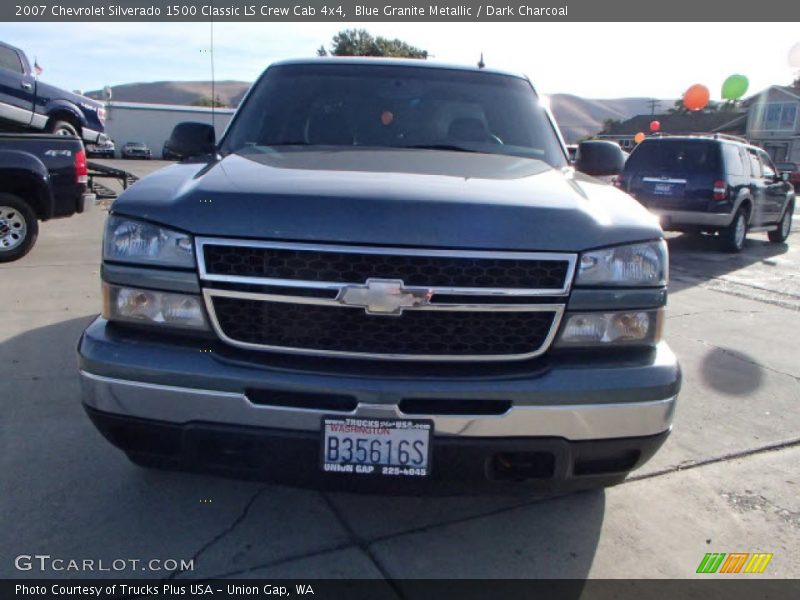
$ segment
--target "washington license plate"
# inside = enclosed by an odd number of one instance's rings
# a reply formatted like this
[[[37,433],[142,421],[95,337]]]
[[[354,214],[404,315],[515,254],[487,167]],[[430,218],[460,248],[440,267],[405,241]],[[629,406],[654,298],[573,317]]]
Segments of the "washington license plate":
[[[430,474],[431,458],[431,439],[434,422],[425,420],[411,420],[356,418],[324,417],[322,421],[322,451],[321,466],[324,472],[353,474],[380,475],[394,477],[425,477]]]

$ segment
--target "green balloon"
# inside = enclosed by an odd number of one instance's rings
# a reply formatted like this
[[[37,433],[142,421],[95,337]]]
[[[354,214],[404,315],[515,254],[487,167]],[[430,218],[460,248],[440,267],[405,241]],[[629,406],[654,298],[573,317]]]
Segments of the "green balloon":
[[[736,100],[745,95],[749,85],[749,79],[743,75],[735,74],[728,77],[724,82],[722,86],[722,98],[728,100]]]

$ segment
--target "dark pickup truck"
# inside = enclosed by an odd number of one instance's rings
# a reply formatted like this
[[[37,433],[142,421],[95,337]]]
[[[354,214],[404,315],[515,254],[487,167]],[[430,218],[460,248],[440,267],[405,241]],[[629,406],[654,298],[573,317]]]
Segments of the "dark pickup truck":
[[[0,127],[7,131],[35,131],[78,136],[87,143],[95,143],[104,141],[105,107],[101,102],[51,86],[37,79],[24,51],[0,41]]]
[[[619,146],[610,142],[583,143],[573,169],[555,123],[526,78],[506,72],[413,61],[350,58],[291,61],[271,65],[250,90],[219,144],[210,125],[189,123],[176,126],[169,147],[187,159],[144,178],[114,201],[105,231],[102,266],[103,312],[84,332],[77,348],[85,409],[100,431],[139,465],[200,470],[351,489],[477,489],[571,489],[612,484],[649,459],[669,434],[680,383],[680,366],[662,337],[668,270],[667,248],[658,221],[631,197],[593,177],[619,173],[625,161]]]
[[[38,235],[38,221],[67,217],[84,211],[88,175],[85,152],[81,142],[78,138],[43,134],[0,134],[0,262],[8,262],[19,259],[31,250]]]

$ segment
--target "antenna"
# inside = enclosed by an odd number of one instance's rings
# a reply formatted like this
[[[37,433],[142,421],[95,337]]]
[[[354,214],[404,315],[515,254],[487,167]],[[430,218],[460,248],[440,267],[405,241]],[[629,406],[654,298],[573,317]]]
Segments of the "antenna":
[[[482,51],[480,57],[478,64],[477,65],[479,69],[483,69],[485,66],[484,59]]]
[[[214,54],[214,27],[213,18],[210,21],[210,52],[211,74],[211,115],[212,127],[216,132],[215,123],[215,106],[216,102],[215,87],[215,77]]]

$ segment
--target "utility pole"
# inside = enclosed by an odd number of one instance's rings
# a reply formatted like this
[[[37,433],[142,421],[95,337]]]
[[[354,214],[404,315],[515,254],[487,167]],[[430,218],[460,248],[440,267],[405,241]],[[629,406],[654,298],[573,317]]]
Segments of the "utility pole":
[[[655,99],[651,99],[646,102],[650,105],[651,111],[651,115],[655,115],[656,106],[657,107],[658,107],[660,103],[660,101]]]

